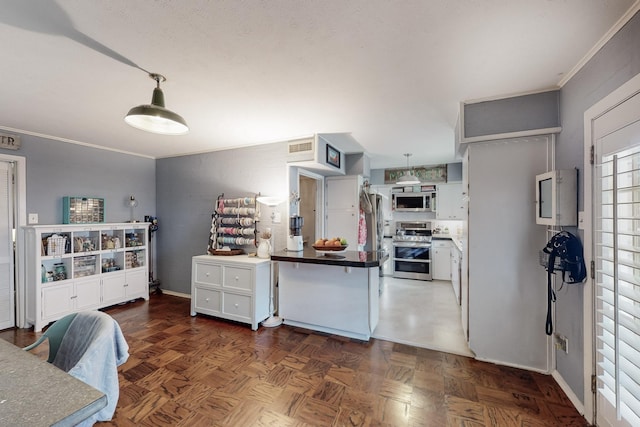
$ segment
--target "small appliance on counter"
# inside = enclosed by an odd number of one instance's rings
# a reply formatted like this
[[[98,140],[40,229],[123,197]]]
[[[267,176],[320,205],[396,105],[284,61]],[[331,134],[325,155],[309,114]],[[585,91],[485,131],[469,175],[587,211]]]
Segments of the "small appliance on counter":
[[[289,233],[287,241],[287,251],[299,252],[303,250],[303,237],[301,233],[304,221],[302,216],[294,215],[289,218]]]

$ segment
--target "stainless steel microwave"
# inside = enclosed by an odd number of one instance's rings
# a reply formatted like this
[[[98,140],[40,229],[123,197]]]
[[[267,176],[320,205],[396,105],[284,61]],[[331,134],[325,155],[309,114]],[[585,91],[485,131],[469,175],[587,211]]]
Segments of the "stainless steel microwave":
[[[412,192],[408,193],[394,193],[392,196],[392,208],[394,211],[415,212],[431,212],[433,209],[433,205],[435,200],[434,193],[430,192]]]

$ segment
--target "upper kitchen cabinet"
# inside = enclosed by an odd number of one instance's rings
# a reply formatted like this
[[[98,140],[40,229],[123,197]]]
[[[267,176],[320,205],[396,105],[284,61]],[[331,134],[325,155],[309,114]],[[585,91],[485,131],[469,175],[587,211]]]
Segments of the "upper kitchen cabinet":
[[[350,175],[349,176],[333,177],[326,178],[325,183],[325,192],[326,202],[325,207],[326,237],[342,237],[346,238],[351,250],[357,250],[358,246],[359,204],[359,194],[363,181],[362,175]]]
[[[451,183],[447,184],[440,184],[437,186],[436,207],[436,219],[443,220],[462,220],[466,219],[466,207],[461,183]]]

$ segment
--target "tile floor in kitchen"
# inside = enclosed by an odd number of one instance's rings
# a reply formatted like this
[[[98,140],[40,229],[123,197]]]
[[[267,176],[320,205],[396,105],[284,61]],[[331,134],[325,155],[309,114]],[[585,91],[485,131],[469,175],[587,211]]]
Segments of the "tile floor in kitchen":
[[[372,336],[380,339],[467,356],[473,356],[464,337],[461,320],[461,308],[457,305],[451,282],[434,280],[428,281],[401,279],[385,276],[382,280],[380,299],[380,309],[379,322]]]

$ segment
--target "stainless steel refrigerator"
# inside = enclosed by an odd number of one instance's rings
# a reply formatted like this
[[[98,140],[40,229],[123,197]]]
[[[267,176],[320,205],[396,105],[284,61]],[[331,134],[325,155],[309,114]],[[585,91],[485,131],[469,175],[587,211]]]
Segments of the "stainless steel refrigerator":
[[[371,211],[369,214],[365,209],[365,217],[367,233],[367,238],[364,247],[364,251],[377,251],[382,249],[384,221],[382,203],[382,196],[378,194],[368,193],[367,196],[371,204]]]

